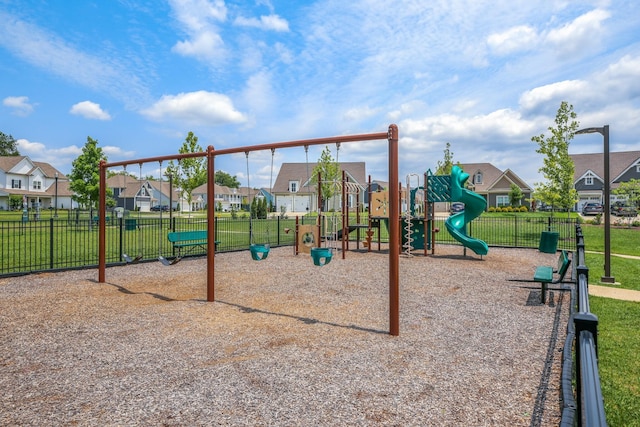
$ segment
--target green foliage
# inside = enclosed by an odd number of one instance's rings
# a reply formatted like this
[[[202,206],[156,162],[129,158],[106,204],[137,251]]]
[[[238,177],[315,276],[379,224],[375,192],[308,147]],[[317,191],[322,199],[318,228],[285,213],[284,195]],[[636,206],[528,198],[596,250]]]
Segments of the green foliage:
[[[453,153],[450,149],[451,144],[448,141],[444,150],[444,156],[443,161],[438,161],[436,170],[435,175],[450,175],[453,165],[454,167],[453,157]],[[459,161],[454,164],[460,166]]]
[[[72,162],[72,170],[69,176],[69,187],[75,193],[72,197],[77,201],[79,205],[91,209],[96,208],[99,197],[99,165],[102,160],[106,161],[107,159],[102,150],[98,145],[98,141],[88,136],[87,141],[82,149],[82,153]],[[113,204],[112,193],[107,187],[107,196],[108,204]]]
[[[215,171],[214,178],[214,182],[219,185],[224,186],[231,188],[239,188],[241,184],[240,183],[237,178],[237,176],[233,176],[223,171],[219,170]]]
[[[520,187],[515,184],[512,183],[510,187],[510,191],[508,195],[510,201],[510,205],[513,207],[520,206],[523,195],[523,193]]]
[[[22,208],[23,206],[23,201],[22,196],[18,195],[9,195],[9,209],[12,210],[18,210]]]
[[[631,206],[637,207],[640,203],[640,180],[636,179],[631,179],[626,182],[620,182],[618,187],[612,193],[626,196],[628,201]]]
[[[318,174],[320,174],[322,179],[321,194],[323,202],[332,198],[337,191],[337,187],[333,183],[339,179],[339,165],[332,157],[331,152],[328,146],[326,146],[322,153],[317,165],[313,169],[310,179],[311,184],[317,185],[318,181]]]
[[[539,170],[547,181],[535,184],[534,198],[552,206],[570,210],[578,200],[578,195],[573,185],[574,171],[575,167],[568,152],[570,142],[579,126],[579,122],[574,119],[578,116],[573,110],[573,106],[563,101],[558,109],[555,120],[555,127],[549,127],[552,136],[546,138],[544,134],[530,138],[540,147],[535,151],[545,156],[543,160],[543,165]]]
[[[5,134],[2,132],[0,132],[0,156],[19,156],[20,154],[17,148],[17,144],[15,139],[10,135]]]
[[[207,170],[206,157],[195,157],[182,159],[176,164],[172,161],[170,161],[165,173],[166,176],[171,175],[176,186],[182,190],[186,196],[187,201],[191,206],[192,198],[192,193],[195,188],[207,182]],[[203,152],[202,148],[198,143],[198,138],[194,133],[190,131],[178,152],[181,154],[185,154]]]

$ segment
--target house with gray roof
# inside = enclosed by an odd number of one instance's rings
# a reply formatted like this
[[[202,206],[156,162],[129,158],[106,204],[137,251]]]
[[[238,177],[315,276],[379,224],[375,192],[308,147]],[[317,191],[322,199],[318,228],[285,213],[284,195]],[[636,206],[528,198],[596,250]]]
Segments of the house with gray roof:
[[[317,186],[311,183],[311,175],[316,163],[283,163],[273,186],[272,191],[275,207],[278,212],[299,213],[313,212],[318,210],[318,199]],[[359,203],[364,203],[367,184],[365,162],[339,162],[340,177],[344,171],[349,182],[349,191],[347,195],[347,207],[354,210]],[[326,201],[322,211],[334,210],[342,210],[341,189],[341,180],[333,183],[336,188],[336,192],[338,196]]]
[[[597,153],[593,154],[575,154],[569,155],[574,163],[574,187],[577,191],[579,196],[579,200],[576,206],[576,211],[581,211],[583,205],[588,202],[604,203],[604,157],[603,153]],[[614,190],[619,186],[621,182],[626,182],[632,179],[640,179],[640,151],[628,151],[624,152],[611,152],[609,156],[609,163],[610,189]],[[625,200],[624,196],[618,195],[611,193],[610,202],[621,201]]]
[[[69,189],[69,181],[66,176],[48,163],[32,161],[28,156],[0,156],[0,209],[5,210],[10,209],[10,196],[18,196],[22,198],[23,206],[36,209],[68,209],[77,207],[76,203],[72,201],[73,192]]]
[[[511,191],[511,185],[514,184],[519,187],[523,194],[520,204],[527,205],[533,191],[531,187],[515,173],[509,169],[502,171],[490,163],[466,163],[459,165],[464,172],[469,174],[469,178],[467,183],[474,192],[484,197],[487,201],[487,207],[497,207],[510,206],[509,194]]]

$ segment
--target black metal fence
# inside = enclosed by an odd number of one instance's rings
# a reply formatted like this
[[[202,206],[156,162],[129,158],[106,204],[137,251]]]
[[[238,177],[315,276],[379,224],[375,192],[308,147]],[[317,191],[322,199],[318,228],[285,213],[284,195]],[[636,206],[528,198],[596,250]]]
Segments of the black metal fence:
[[[98,265],[98,217],[87,214],[72,215],[37,221],[0,221],[0,276],[24,274],[54,270],[94,267]],[[111,265],[123,263],[126,255],[130,258],[139,258],[143,261],[157,260],[161,256],[168,259],[177,255],[167,237],[168,232],[203,230],[207,228],[206,218],[183,216],[153,216],[132,214],[123,218],[106,217],[106,264]],[[537,248],[542,231],[554,230],[559,233],[559,249],[570,249],[575,247],[574,222],[555,218],[478,218],[472,222],[468,234],[484,240],[491,246]],[[247,250],[251,243],[268,243],[273,247],[294,245],[296,218],[286,218],[278,216],[267,219],[231,218],[216,218],[216,231],[217,251],[232,251]],[[436,218],[434,225],[442,231],[436,234],[436,244],[458,244],[445,230],[444,224],[445,218]],[[381,221],[381,227],[373,229],[372,241],[388,242],[388,233],[385,223]],[[300,224],[317,223],[314,216],[302,216],[297,218]],[[206,254],[204,247],[193,247],[188,255],[201,256]],[[350,238],[364,239],[365,233],[361,228],[351,232]],[[340,221],[338,227],[342,227],[340,214],[329,219]]]
[[[598,334],[597,330],[598,318],[590,310],[588,292],[588,269],[585,264],[585,245],[581,227],[576,225],[576,245],[574,274],[576,286],[572,292],[571,305],[571,316],[567,328],[567,335],[563,352],[562,381],[561,379],[563,405],[562,412],[561,426],[607,426],[598,367],[597,342]]]

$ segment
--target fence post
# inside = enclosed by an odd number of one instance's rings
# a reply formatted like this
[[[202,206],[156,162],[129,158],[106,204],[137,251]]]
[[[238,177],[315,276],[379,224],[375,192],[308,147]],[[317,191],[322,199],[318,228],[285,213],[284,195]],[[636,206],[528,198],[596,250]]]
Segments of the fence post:
[[[123,233],[124,215],[123,215],[118,218],[119,228],[119,260],[122,260],[123,258],[124,249],[123,238],[124,237]],[[137,249],[141,250],[140,248]]]
[[[50,269],[54,269],[54,219],[50,217],[50,228],[49,226],[50,232]]]
[[[280,246],[281,242],[280,237],[281,239],[280,228],[280,216],[277,216],[277,246]]]
[[[575,330],[575,341],[576,363],[575,367],[576,371],[576,390],[577,412],[579,415],[579,419],[582,419],[582,415],[584,411],[582,399],[582,390],[583,386],[582,381],[582,354],[580,342],[581,342],[581,332],[586,331],[591,332],[594,341],[596,357],[596,360],[598,352],[597,343],[597,330],[598,318],[593,313],[587,312],[582,312],[574,314],[573,319]],[[579,426],[583,423],[579,422]]]

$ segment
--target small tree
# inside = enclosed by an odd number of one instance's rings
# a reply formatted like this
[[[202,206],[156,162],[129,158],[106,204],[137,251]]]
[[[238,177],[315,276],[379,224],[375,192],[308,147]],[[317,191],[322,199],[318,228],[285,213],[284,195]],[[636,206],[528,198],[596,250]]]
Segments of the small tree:
[[[166,176],[171,175],[177,187],[179,187],[185,195],[189,206],[192,204],[192,193],[195,188],[207,182],[206,157],[182,158],[177,165],[172,161],[170,161],[165,173]],[[182,146],[179,150],[179,154],[184,154],[202,152],[202,148],[198,143],[198,137],[193,134],[190,130]]]
[[[516,207],[521,205],[522,197],[523,197],[523,193],[520,187],[515,184],[512,183],[510,187],[509,198],[510,204],[512,207]]]
[[[106,156],[98,145],[98,141],[88,136],[86,144],[82,149],[82,153],[72,162],[72,170],[69,176],[69,187],[75,193],[72,197],[81,206],[88,208],[92,211],[96,207],[99,197],[99,164],[101,160],[107,161]],[[114,202],[112,198],[112,191],[107,188],[106,191],[108,205],[112,205]]]
[[[19,156],[20,154],[17,148],[17,143],[15,139],[10,135],[5,134],[2,132],[0,132],[0,156]]]
[[[640,203],[640,180],[636,179],[631,179],[626,182],[620,182],[619,187],[612,191],[615,194],[627,196],[626,197],[628,201],[631,206],[638,207]]]
[[[319,189],[323,204],[334,196],[337,188],[333,183],[339,179],[339,165],[332,157],[330,149],[326,146],[322,153],[317,165],[313,168],[312,175],[310,178],[310,184],[318,185],[318,174],[320,173],[322,181],[321,189]]]
[[[18,210],[22,208],[23,206],[23,200],[22,196],[18,195],[10,195],[9,198],[9,209],[12,210]]]
[[[454,165],[460,165],[459,161],[454,164],[453,159],[453,153],[450,149],[451,145],[448,141],[444,150],[444,157],[442,161],[438,161],[436,170],[435,175],[450,175]]]
[[[551,137],[547,137],[543,134],[531,138],[532,141],[537,143],[539,147],[536,152],[544,155],[543,166],[539,169],[547,181],[543,183],[535,183],[534,198],[552,206],[560,207],[568,211],[574,206],[578,199],[578,195],[573,184],[575,166],[568,153],[570,142],[579,126],[579,122],[575,120],[577,116],[573,110],[573,106],[563,101],[558,109],[555,120],[556,126],[547,128],[551,133]]]

